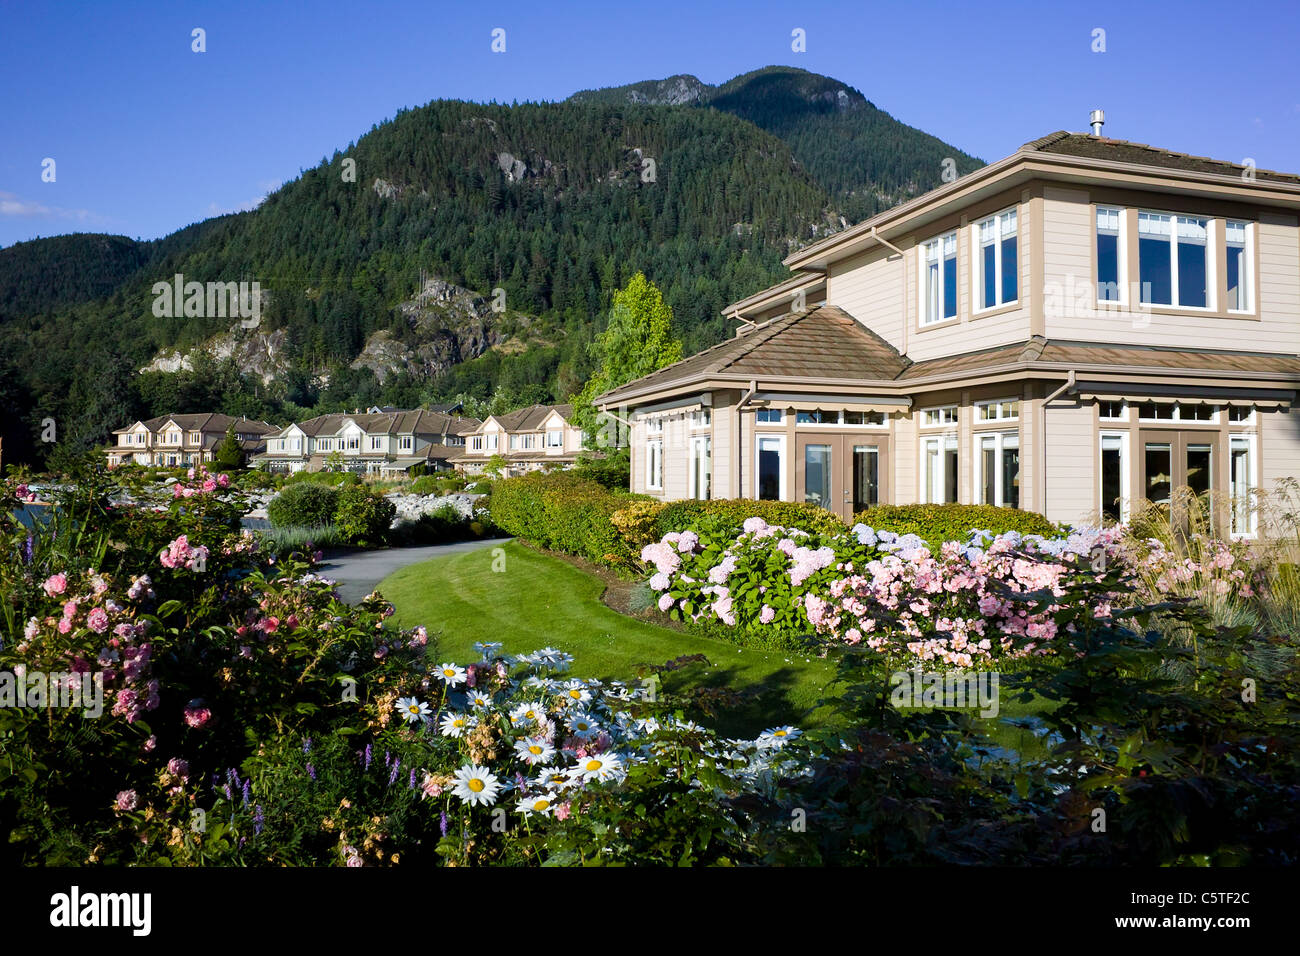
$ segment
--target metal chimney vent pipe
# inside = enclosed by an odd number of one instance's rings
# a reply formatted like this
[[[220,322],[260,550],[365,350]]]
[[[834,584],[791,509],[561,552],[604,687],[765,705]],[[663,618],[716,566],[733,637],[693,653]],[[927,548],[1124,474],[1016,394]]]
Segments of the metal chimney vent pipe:
[[[1102,127],[1104,124],[1104,112],[1100,109],[1091,110],[1089,122],[1092,128],[1092,135],[1100,138],[1102,131]]]

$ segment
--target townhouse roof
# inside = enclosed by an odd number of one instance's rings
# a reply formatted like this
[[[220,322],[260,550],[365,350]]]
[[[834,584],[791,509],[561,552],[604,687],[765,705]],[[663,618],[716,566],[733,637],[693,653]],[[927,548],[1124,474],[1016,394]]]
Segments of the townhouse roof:
[[[170,421],[174,422],[185,431],[218,432],[224,433],[232,422],[235,423],[237,432],[263,435],[278,431],[278,427],[268,423],[230,416],[220,413],[189,413],[159,416],[137,423],[144,425],[150,432],[156,432]],[[127,427],[114,430],[113,434],[121,434],[131,431],[137,422]]]
[[[1300,175],[1248,167],[1242,164],[1168,150],[1146,144],[1061,130],[1054,132],[1024,145],[1021,150],[1043,152],[1147,166],[1239,176],[1246,174],[1258,181],[1300,184]]]
[[[507,432],[539,430],[548,417],[554,412],[567,421],[572,418],[573,408],[571,404],[560,404],[558,405],[534,405],[499,415],[490,416]]]
[[[312,437],[333,435],[341,429],[345,421],[353,421],[368,434],[403,434],[440,435],[444,433],[460,435],[474,431],[480,423],[475,419],[449,415],[445,413],[425,409],[356,414],[346,413],[331,413],[314,417],[279,430],[276,434],[282,434],[295,426],[305,434]]]

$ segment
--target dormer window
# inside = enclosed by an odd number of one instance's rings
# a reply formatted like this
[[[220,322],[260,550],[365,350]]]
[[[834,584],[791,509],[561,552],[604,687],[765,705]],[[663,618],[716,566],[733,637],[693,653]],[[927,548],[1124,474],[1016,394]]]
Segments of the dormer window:
[[[929,325],[957,317],[957,233],[953,232],[925,242],[922,247],[922,294],[923,310],[921,320],[921,325]]]
[[[989,309],[1015,302],[1018,298],[1017,211],[1013,208],[981,221],[976,225],[977,265],[975,270],[976,300],[980,309]]]

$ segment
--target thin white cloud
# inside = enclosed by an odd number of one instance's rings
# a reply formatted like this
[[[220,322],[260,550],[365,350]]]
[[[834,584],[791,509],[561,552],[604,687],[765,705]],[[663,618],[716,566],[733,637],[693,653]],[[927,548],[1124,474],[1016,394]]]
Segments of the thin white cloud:
[[[0,191],[0,216],[68,220],[74,220],[82,222],[103,222],[106,218],[87,209],[66,209],[61,207],[49,206],[37,201],[24,199],[16,194]]]
[[[207,212],[211,216],[217,216],[240,212],[250,211],[256,208],[266,199],[269,194],[277,189],[283,184],[281,180],[258,181],[258,186],[264,191],[260,198],[244,201],[233,207],[228,207],[221,205],[214,201],[209,204]]]

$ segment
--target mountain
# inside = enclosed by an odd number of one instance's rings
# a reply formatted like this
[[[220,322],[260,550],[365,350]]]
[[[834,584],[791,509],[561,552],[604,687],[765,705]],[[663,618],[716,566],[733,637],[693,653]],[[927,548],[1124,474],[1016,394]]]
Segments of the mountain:
[[[984,163],[932,135],[903,124],[871,103],[859,90],[832,78],[791,67],[770,66],[713,86],[689,75],[576,93],[569,99],[574,102],[629,103],[656,105],[697,105],[736,115],[783,139],[795,157],[834,200],[837,207],[851,220],[858,221],[939,185],[944,161],[951,158],[957,174],[966,174]]]
[[[688,354],[731,334],[720,308],[784,277],[781,259],[801,246],[847,226],[851,210],[871,211],[938,184],[941,158],[952,156],[962,172],[979,162],[875,109],[859,92],[827,77],[774,66],[713,87],[687,75],[576,95],[568,101],[507,106],[443,100],[401,112],[276,190],[255,210],[206,220],[151,242],[88,234],[36,240],[0,250],[0,383],[0,430],[7,460],[51,451],[33,440],[49,417],[61,424],[58,454],[94,446],[123,421],[147,415],[211,409],[275,421],[360,405],[494,398],[500,403],[563,400],[580,387],[592,370],[590,343],[603,327],[610,295],[641,270],[664,292]],[[177,275],[198,283],[258,282],[262,314],[254,329],[228,317],[154,315],[154,284]]]

